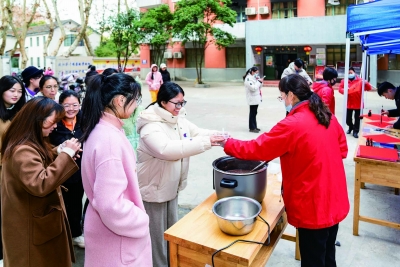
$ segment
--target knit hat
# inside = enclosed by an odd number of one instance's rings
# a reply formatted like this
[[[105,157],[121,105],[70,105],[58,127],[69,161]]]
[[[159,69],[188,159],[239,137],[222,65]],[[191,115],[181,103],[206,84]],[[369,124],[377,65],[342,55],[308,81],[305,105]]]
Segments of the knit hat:
[[[161,63],[160,65],[160,69],[165,68],[167,67],[165,63]]]
[[[24,81],[28,81],[32,78],[38,77],[42,75],[43,75],[43,69],[39,69],[33,66],[30,66],[23,70],[21,74],[21,75]]]

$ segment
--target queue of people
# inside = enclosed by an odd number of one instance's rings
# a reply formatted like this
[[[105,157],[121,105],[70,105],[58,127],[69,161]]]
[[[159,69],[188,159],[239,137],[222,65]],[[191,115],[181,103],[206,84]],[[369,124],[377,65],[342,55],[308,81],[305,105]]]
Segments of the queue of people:
[[[157,65],[153,65],[146,80],[156,100],[145,108],[140,106],[142,97],[141,84],[128,75],[112,71],[92,76],[82,107],[78,95],[70,90],[58,94],[58,79],[34,67],[28,67],[23,76],[25,84],[16,77],[6,75],[0,79],[2,98],[0,102],[1,170],[1,216],[2,250],[6,266],[71,266],[75,259],[73,245],[85,248],[85,266],[169,266],[168,245],[163,236],[163,232],[178,221],[178,195],[187,185],[190,157],[204,152],[216,146],[223,146],[226,154],[242,159],[269,161],[277,157],[281,158],[283,195],[289,223],[298,228],[302,266],[335,266],[335,242],[340,222],[348,215],[349,205],[343,161],[348,151],[345,134],[334,115],[335,105],[332,86],[336,83],[337,71],[328,67],[323,73],[324,81],[315,82],[311,91],[309,81],[299,74],[287,74],[279,83],[280,98],[289,114],[268,132],[263,133],[256,139],[248,141],[226,138],[217,131],[199,128],[187,119],[185,93],[182,87],[170,81],[163,81]],[[250,111],[249,118],[249,131],[258,133],[256,118],[258,105],[262,102],[261,82],[258,68],[252,66],[243,77]],[[390,116],[400,116],[400,90],[386,81],[378,89],[378,94],[396,101],[397,109],[381,112]],[[82,199],[85,192],[87,196],[85,226],[82,230]],[[357,121],[351,130],[358,134]]]

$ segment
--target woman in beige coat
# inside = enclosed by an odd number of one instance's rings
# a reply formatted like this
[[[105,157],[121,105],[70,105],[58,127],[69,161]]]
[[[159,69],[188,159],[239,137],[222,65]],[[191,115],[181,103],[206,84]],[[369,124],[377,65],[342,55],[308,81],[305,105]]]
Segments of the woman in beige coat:
[[[184,92],[180,86],[170,81],[162,85],[157,96],[157,101],[140,114],[137,123],[137,128],[140,135],[139,147],[137,151],[138,157],[138,175],[140,190],[146,211],[150,220],[150,233],[152,245],[153,266],[161,267],[168,266],[167,249],[167,244],[162,234],[178,220],[178,192],[185,188],[188,174],[189,162],[189,157],[204,152],[225,139],[220,135],[212,135],[217,132],[198,128],[186,119]]]
[[[72,138],[64,143],[57,149],[52,150],[50,143],[45,139],[56,126],[58,121],[64,116],[64,109],[51,99],[44,97],[38,97],[29,101],[14,118],[4,136],[1,150],[2,156],[1,198],[4,263],[5,267],[23,266],[28,267],[72,267],[71,261],[75,260],[69,226],[60,188],[61,184],[71,176],[78,168],[73,158],[80,149],[80,144],[77,139]]]

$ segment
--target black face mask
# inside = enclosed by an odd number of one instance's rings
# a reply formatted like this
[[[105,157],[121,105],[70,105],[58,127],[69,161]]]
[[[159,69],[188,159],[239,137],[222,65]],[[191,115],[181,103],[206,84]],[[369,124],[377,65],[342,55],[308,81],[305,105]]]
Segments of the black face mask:
[[[335,80],[329,82],[331,86],[334,86],[335,85],[337,81]]]

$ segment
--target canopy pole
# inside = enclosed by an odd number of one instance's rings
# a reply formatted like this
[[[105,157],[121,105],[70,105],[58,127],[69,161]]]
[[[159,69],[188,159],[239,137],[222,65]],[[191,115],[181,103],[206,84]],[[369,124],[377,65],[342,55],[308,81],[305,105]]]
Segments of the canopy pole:
[[[344,85],[343,104],[342,123],[342,124],[343,129],[346,125],[347,106],[348,96],[348,76],[350,60],[350,33],[346,33],[346,45],[345,64],[344,81]]]
[[[367,51],[365,50],[363,51],[362,60],[361,72],[362,76],[362,82],[361,99],[360,112],[360,116],[364,115],[363,114],[364,104],[364,96],[365,82],[367,78]]]

